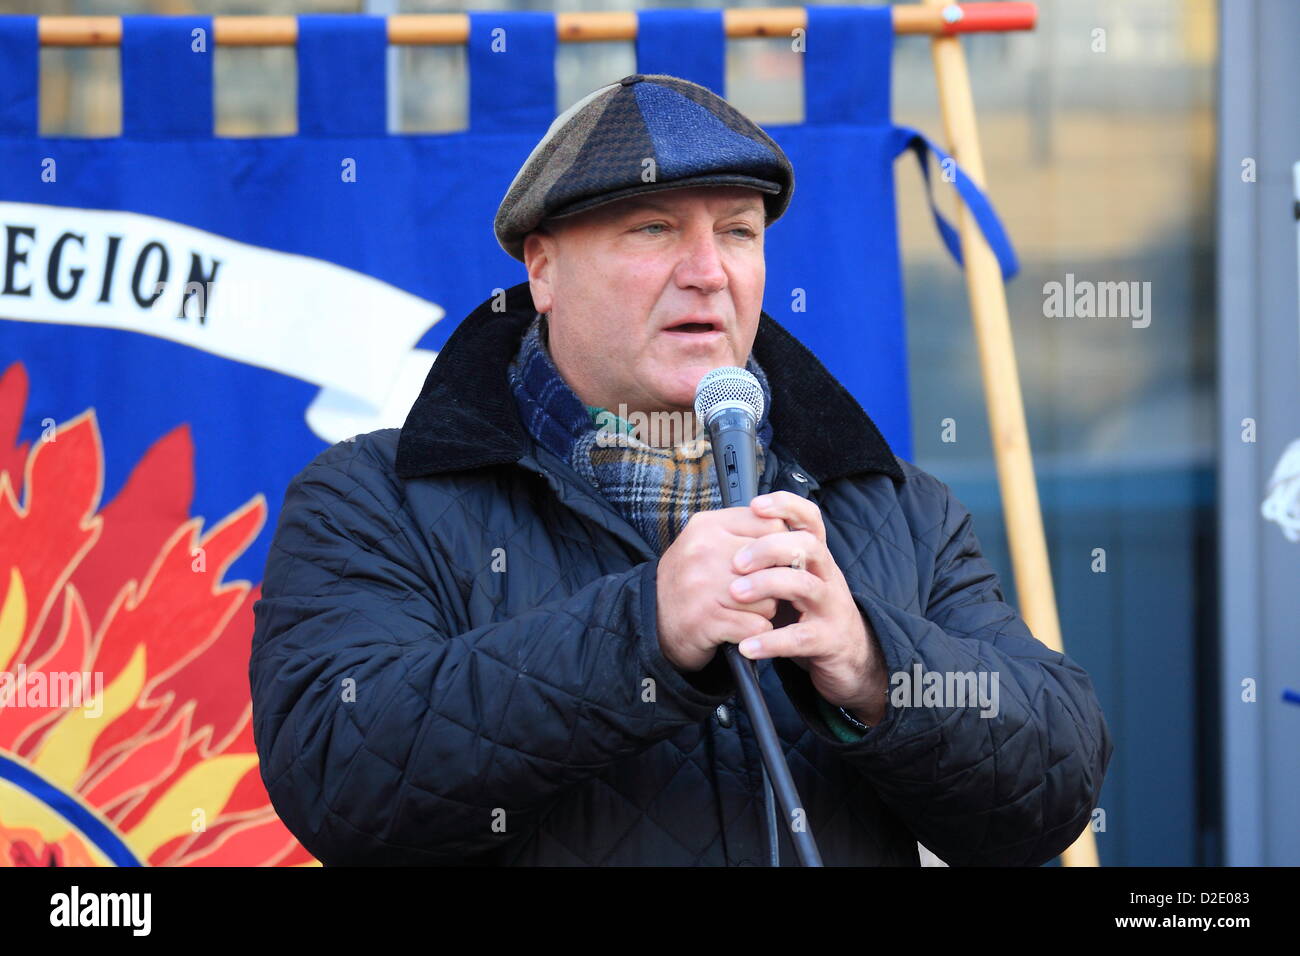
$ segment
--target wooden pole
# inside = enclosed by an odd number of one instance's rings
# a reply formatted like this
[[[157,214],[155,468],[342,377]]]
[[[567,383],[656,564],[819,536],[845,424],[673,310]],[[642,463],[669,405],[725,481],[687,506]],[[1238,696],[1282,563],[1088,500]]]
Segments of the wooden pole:
[[[996,257],[964,203],[959,205],[958,220],[967,287],[979,356],[995,460],[1021,614],[1034,636],[1055,651],[1064,652],[1015,356],[1004,285]],[[968,71],[959,39],[955,36],[936,36],[931,43],[942,115],[950,153],[982,189],[985,179]],[[1089,825],[1062,855],[1062,864],[1069,866],[1099,866],[1093,831]],[[931,7],[947,7],[946,0],[924,0]]]
[[[1033,2],[951,4],[950,9],[930,9],[920,5],[892,7],[894,31],[901,34],[942,34],[1033,29],[1037,9]],[[449,14],[402,14],[386,17],[389,44],[395,45],[464,45],[469,39],[469,17],[463,13]],[[297,41],[297,18],[293,16],[214,16],[213,41],[220,46],[294,46]],[[113,16],[41,16],[38,22],[39,41],[42,46],[113,46],[121,44],[122,18]],[[637,17],[634,11],[556,13],[557,39],[561,42],[592,42],[632,40],[637,34]],[[793,30],[807,28],[805,7],[724,9],[724,30],[727,37],[789,37]],[[961,17],[950,11],[960,9]]]

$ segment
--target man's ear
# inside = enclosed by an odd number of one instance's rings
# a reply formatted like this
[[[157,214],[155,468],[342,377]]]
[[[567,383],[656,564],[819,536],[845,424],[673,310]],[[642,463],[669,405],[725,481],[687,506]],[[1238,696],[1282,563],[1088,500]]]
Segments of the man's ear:
[[[525,237],[523,251],[533,303],[538,312],[545,313],[551,311],[553,294],[551,275],[554,263],[555,237],[540,227]]]

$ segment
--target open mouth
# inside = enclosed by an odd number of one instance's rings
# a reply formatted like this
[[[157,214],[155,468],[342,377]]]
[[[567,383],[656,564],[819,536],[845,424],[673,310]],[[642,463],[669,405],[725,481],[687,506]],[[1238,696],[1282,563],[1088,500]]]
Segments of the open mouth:
[[[714,319],[707,316],[701,319],[688,318],[664,329],[663,331],[681,336],[715,337],[722,334],[723,322],[719,319]]]

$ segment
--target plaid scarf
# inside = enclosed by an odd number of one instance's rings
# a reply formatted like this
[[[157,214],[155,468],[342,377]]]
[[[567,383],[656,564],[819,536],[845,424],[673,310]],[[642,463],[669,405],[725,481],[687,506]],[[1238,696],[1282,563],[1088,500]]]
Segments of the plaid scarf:
[[[722,507],[708,435],[703,432],[673,448],[656,448],[638,438],[630,423],[605,408],[586,405],[560,376],[548,353],[545,317],[539,313],[530,325],[508,370],[509,381],[524,425],[537,442],[557,455],[589,482],[635,528],[658,554],[665,552],[694,512]],[[767,413],[771,398],[766,376],[751,354],[745,366],[758,380],[766,397],[764,414],[758,429],[758,471],[761,478],[772,433]]]

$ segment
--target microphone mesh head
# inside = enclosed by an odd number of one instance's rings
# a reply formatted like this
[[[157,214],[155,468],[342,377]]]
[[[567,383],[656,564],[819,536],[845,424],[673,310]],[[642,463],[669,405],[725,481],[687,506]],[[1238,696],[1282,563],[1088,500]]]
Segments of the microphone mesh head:
[[[706,428],[711,416],[723,408],[743,407],[752,412],[755,422],[762,420],[765,403],[762,388],[756,377],[742,367],[724,366],[712,370],[704,375],[697,386],[695,402],[696,419]]]

